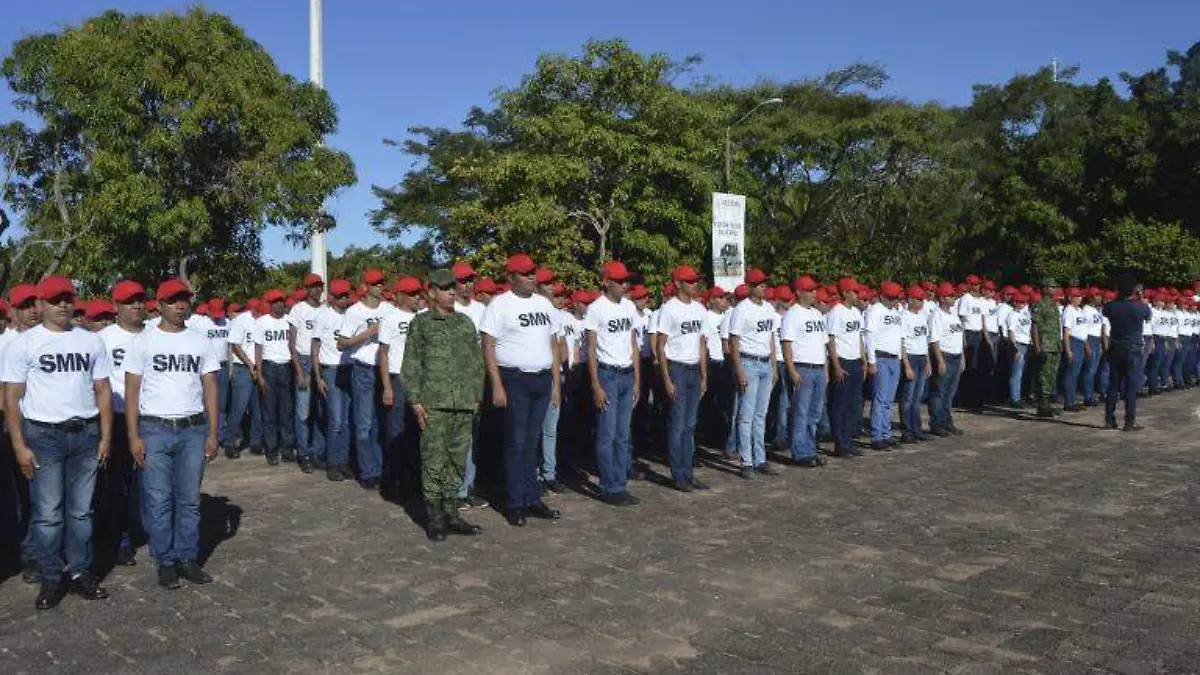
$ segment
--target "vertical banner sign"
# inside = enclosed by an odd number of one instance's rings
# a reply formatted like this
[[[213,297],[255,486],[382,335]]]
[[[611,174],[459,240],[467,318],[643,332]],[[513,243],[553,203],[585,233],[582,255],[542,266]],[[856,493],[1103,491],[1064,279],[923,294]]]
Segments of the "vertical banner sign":
[[[712,218],[712,263],[714,283],[729,292],[744,281],[745,217],[745,196],[725,193],[713,193]]]

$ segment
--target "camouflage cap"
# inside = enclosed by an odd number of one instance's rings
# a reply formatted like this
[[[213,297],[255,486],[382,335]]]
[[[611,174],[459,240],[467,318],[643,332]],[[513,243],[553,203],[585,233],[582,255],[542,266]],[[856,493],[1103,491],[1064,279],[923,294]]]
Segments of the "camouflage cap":
[[[451,287],[456,284],[456,279],[452,270],[444,268],[433,270],[429,273],[429,281],[432,286],[443,289]]]
[[[1042,280],[1040,285],[1044,289],[1052,288],[1056,288],[1060,287],[1059,283],[1055,279],[1047,277]]]

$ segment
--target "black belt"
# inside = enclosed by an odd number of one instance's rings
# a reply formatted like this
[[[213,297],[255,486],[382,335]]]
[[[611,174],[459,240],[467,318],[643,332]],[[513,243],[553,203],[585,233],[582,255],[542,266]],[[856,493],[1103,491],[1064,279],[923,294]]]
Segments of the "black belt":
[[[139,422],[151,423],[178,431],[203,424],[207,421],[204,413],[198,413],[189,417],[177,418],[166,418],[144,415],[139,417]]]
[[[25,417],[25,421],[35,426],[43,428],[72,432],[77,432],[82,430],[89,424],[98,421],[98,416],[90,418],[80,418],[76,417],[60,422],[46,422]]]
[[[699,367],[699,363],[690,363],[692,364],[672,360],[668,360],[668,367],[676,367],[693,370],[698,370],[700,366]]]
[[[624,367],[607,364],[602,362],[598,362],[597,367],[600,369],[621,374],[629,374],[633,372],[633,366],[627,366]]]
[[[349,367],[350,364],[343,364],[333,365],[321,364],[322,371],[329,370],[339,370],[343,368]]]
[[[770,357],[761,357],[747,354],[739,352],[740,358],[755,361],[762,363],[770,363]]]
[[[527,371],[512,367],[499,366],[498,370],[502,373],[528,375],[550,375],[551,369],[545,369],[534,371]]]
[[[876,358],[890,358],[894,359],[899,357],[898,355],[893,353],[880,350],[876,350],[875,353]]]
[[[815,364],[795,362],[793,365],[798,368],[811,369],[824,369],[826,366],[823,364]]]

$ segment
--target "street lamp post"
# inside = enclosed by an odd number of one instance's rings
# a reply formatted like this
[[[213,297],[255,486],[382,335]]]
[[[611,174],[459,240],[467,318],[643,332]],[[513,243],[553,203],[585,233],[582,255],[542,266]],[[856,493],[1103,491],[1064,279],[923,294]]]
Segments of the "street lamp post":
[[[310,0],[310,79],[319,89],[323,87],[322,0]],[[312,233],[310,239],[310,246],[311,262],[310,271],[321,276],[325,281],[327,269],[326,237],[324,231],[319,230]]]
[[[783,104],[783,99],[777,97],[762,101],[736,121],[726,127],[725,132],[725,158],[724,175],[725,179],[724,184],[726,192],[730,189],[731,179],[731,132],[732,128],[743,122],[759,109],[767,105],[779,104]]]

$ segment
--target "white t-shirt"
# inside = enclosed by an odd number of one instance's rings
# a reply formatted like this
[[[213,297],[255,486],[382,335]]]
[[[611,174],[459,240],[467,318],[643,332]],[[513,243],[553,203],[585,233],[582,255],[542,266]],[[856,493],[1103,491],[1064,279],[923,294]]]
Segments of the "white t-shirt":
[[[697,301],[683,302],[674,296],[658,310],[652,332],[668,336],[663,350],[667,360],[685,364],[698,364],[701,354],[701,341],[703,337],[703,324],[707,310]]]
[[[288,333],[291,325],[286,317],[276,318],[266,313],[255,322],[253,337],[255,346],[262,346],[263,350],[262,355],[264,362],[279,364],[291,362],[291,356],[288,344]]]
[[[486,308],[484,304],[473,299],[465,306],[456,300],[454,306],[454,311],[465,314],[470,318],[475,327],[477,333],[478,333]]]
[[[794,363],[813,365],[823,365],[826,361],[828,338],[825,317],[815,308],[807,308],[794,304],[783,317],[781,338],[783,342],[791,343],[792,358]]]
[[[1071,305],[1066,305],[1063,310],[1062,317],[1062,324],[1068,328],[1070,338],[1086,341],[1089,333],[1090,325],[1090,321],[1082,309]]]
[[[1015,309],[1009,304],[1005,302],[1000,302],[996,304],[997,332],[1003,334],[1007,329],[1009,316]]]
[[[998,303],[992,298],[982,298],[984,323],[985,329],[991,333],[996,333],[999,329],[999,312]]]
[[[779,316],[773,307],[765,301],[759,304],[746,297],[733,310],[729,326],[729,334],[739,339],[738,350],[741,354],[761,358],[771,357]]]
[[[1081,308],[1083,314],[1087,321],[1087,336],[1097,338],[1101,337],[1102,327],[1102,314],[1097,308],[1091,305],[1083,305]]]
[[[586,333],[584,320],[567,311],[562,311],[562,317],[561,330],[568,357],[568,365],[573,367],[578,364],[587,362],[588,357],[586,343]]]
[[[983,329],[983,318],[985,310],[984,299],[973,295],[969,293],[965,293],[959,299],[954,308],[954,313],[962,317],[962,326],[964,330],[979,331]]]
[[[1005,327],[1008,334],[1013,338],[1016,343],[1027,345],[1031,343],[1031,338],[1032,326],[1031,315],[1027,307],[1020,309],[1016,309],[1009,313]]]
[[[782,350],[782,326],[786,311],[780,312],[776,309],[776,317],[773,343],[775,348],[776,362],[782,364],[784,360]]]
[[[709,310],[707,310],[705,319],[704,330],[708,355],[710,361],[723,362],[724,358],[724,354],[722,346],[721,327],[724,320],[722,314]]]
[[[899,357],[904,336],[903,318],[899,307],[892,309],[878,301],[869,307],[865,317],[866,331],[865,340],[867,348],[868,363],[872,364],[876,362],[876,351],[884,351]]]
[[[378,337],[380,344],[388,344],[388,369],[391,374],[398,375],[401,371],[409,326],[416,314],[408,311],[397,308],[381,320]]]
[[[524,298],[511,291],[495,297],[486,309],[480,327],[480,332],[492,336],[495,340],[495,352],[497,363],[500,367],[515,368],[525,372],[537,372],[550,369],[553,362],[551,340],[559,329],[560,322],[556,310],[546,298],[537,294]]]
[[[633,329],[637,337],[641,357],[649,359],[652,355],[652,347],[650,339],[649,326],[650,312],[637,313],[637,318]]]
[[[103,342],[98,335],[79,328],[58,332],[51,331],[43,325],[38,325],[20,334],[4,351],[2,380],[6,383],[26,384],[26,391],[20,402],[21,415],[29,419],[47,423],[60,423],[74,418],[91,419],[99,414],[93,383],[111,377],[111,366]]]
[[[636,308],[630,300],[622,297],[619,302],[612,302],[605,294],[589,305],[583,321],[584,331],[595,333],[596,347],[596,355],[598,363],[620,368],[632,367],[633,356],[633,332],[638,320]]]
[[[321,306],[313,307],[306,299],[296,303],[286,316],[289,323],[295,330],[295,351],[302,356],[309,356],[310,352],[309,348],[315,328],[316,316]]]
[[[1153,336],[1154,333],[1153,328],[1154,319],[1156,311],[1152,305],[1147,304],[1147,306],[1150,310],[1150,318],[1146,319],[1143,324],[1143,337]]]
[[[864,321],[861,311],[854,307],[849,307],[842,303],[838,303],[833,306],[825,317],[826,331],[835,341],[836,352],[839,359],[850,360],[857,360],[862,358],[862,346],[861,342]]]
[[[391,303],[381,302],[374,308],[370,308],[361,301],[348,308],[344,316],[345,323],[342,332],[345,337],[354,337],[368,329],[370,325],[381,322],[390,312],[397,310]],[[354,361],[363,365],[375,366],[379,341],[378,333],[351,350],[351,356]]]
[[[318,311],[313,338],[319,341],[320,347],[318,357],[321,366],[341,366],[350,365],[351,361],[350,354],[337,348],[337,339],[341,337],[345,318],[343,314],[329,306],[323,306]]]
[[[963,325],[957,308],[952,308],[949,312],[943,311],[939,308],[930,318],[930,342],[938,344],[939,348],[943,353],[954,355],[963,353]]]
[[[251,312],[247,311],[239,314],[230,325],[227,340],[231,351],[231,358],[234,365],[246,365],[253,366],[255,362],[254,339],[255,318]],[[250,364],[243,363],[241,359],[232,355],[232,349],[235,345],[240,347]]]
[[[139,405],[139,414],[170,419],[188,417],[204,412],[202,375],[218,371],[221,367],[211,341],[191,329],[171,334],[158,327],[144,330],[132,341],[125,362],[125,371],[142,377]]]
[[[194,314],[184,323],[187,328],[199,333],[211,341],[220,362],[225,363],[229,360],[228,337],[230,326],[229,320],[223,319],[218,322],[206,316]]]
[[[1180,313],[1178,309],[1165,311],[1169,315],[1168,337],[1174,338],[1179,336]]]
[[[904,351],[909,355],[923,356],[928,354],[929,348],[929,325],[923,308],[915,313],[909,310],[902,310],[901,315]]]
[[[131,333],[117,324],[113,323],[98,333],[105,346],[105,350],[109,357],[111,368],[110,384],[113,394],[113,406],[114,412],[123,413],[125,409],[125,359],[131,344],[140,333]],[[119,434],[124,430],[118,430]]]

